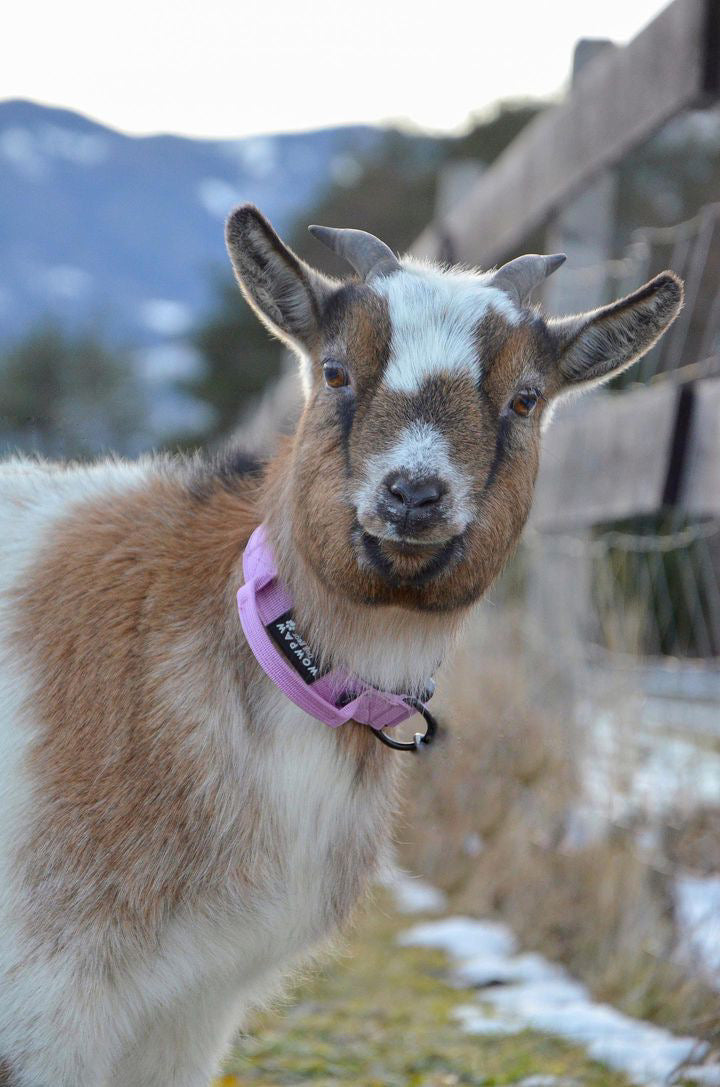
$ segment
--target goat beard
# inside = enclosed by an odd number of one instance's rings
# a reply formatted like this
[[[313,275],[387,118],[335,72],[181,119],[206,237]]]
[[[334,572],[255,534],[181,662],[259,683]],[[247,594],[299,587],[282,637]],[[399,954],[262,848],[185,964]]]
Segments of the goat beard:
[[[464,549],[462,535],[453,537],[443,543],[423,545],[419,547],[374,537],[357,525],[353,531],[353,542],[361,566],[370,568],[386,582],[393,586],[419,588],[425,585],[460,561]]]

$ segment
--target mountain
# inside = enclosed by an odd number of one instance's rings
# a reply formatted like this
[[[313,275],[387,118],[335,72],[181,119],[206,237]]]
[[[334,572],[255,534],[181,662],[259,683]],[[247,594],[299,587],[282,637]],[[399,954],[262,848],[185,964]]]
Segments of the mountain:
[[[362,170],[362,161],[382,139],[382,132],[368,127],[350,127],[230,140],[202,140],[163,135],[148,137],[130,137],[75,113],[20,100],[0,102],[0,344],[26,329],[34,321],[52,315],[69,326],[95,323],[108,336],[132,347],[157,345],[182,335],[208,307],[215,270],[227,268],[222,223],[232,205],[247,200],[257,203],[280,229],[288,229],[295,215],[334,183],[352,183]]]

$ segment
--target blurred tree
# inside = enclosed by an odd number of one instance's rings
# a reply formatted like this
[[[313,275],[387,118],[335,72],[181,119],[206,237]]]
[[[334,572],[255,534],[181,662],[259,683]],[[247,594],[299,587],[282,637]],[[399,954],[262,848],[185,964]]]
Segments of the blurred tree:
[[[533,101],[510,101],[500,103],[490,115],[476,115],[468,133],[458,139],[450,157],[454,160],[470,158],[480,161],[486,165],[494,161],[516,137],[528,123],[534,119],[545,107],[545,103]]]
[[[540,111],[542,104],[502,103],[490,117],[476,119],[470,131],[462,137],[439,137],[388,130],[372,158],[350,161],[314,206],[303,212],[287,235],[288,242],[305,259],[330,275],[347,275],[348,267],[309,235],[306,224],[313,222],[362,228],[373,232],[398,251],[406,251],[433,216],[438,172],[446,163],[471,158],[485,164],[491,162]],[[198,378],[182,383],[183,390],[210,404],[217,420],[208,438],[215,441],[231,434],[243,406],[282,370],[282,346],[273,341],[256,320],[228,275],[218,279],[216,308],[192,339],[205,361],[206,371]]]
[[[0,358],[0,439],[6,451],[32,452],[52,457],[85,459],[110,450],[125,453],[135,453],[145,417],[142,387],[134,372],[131,360],[115,349],[111,349],[92,333],[70,334],[51,323],[46,323],[7,349]]]
[[[213,410],[213,428],[208,438],[218,439],[228,435],[236,424],[241,408],[269,382],[278,376],[282,366],[282,345],[275,341],[260,323],[242,296],[235,281],[227,277],[219,277],[216,289],[216,302],[213,311],[192,337],[193,344],[202,356],[205,365],[202,374],[180,383],[182,391],[210,405]]]

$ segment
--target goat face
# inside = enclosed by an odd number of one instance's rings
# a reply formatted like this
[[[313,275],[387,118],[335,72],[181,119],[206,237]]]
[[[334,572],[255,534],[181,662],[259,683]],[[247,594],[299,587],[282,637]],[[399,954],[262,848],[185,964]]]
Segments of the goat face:
[[[528,515],[538,463],[541,425],[552,400],[568,390],[598,384],[644,355],[673,319],[682,303],[682,284],[666,272],[626,299],[589,314],[548,322],[524,305],[527,292],[563,258],[523,257],[493,274],[444,269],[396,259],[383,243],[359,232],[316,230],[319,237],[353,262],[363,278],[340,284],[321,276],[288,250],[256,209],[244,206],[233,213],[228,224],[228,248],[243,293],[267,326],[294,348],[301,358],[306,402],[293,447],[290,515],[295,545],[326,585],[359,601],[435,610],[468,606],[489,586],[513,548]]]

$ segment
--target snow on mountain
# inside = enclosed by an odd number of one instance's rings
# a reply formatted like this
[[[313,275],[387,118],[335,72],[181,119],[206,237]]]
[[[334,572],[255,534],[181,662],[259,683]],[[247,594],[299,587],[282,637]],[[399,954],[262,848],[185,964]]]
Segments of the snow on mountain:
[[[282,230],[333,181],[358,175],[363,157],[377,145],[382,135],[372,128],[354,127],[232,140],[200,140],[173,136],[131,137],[72,112],[18,100],[0,102],[0,344],[50,314],[71,325],[92,323],[120,342],[141,347],[161,343],[186,331],[208,307],[215,272],[226,267],[222,223],[231,206],[245,200],[255,201]]]

